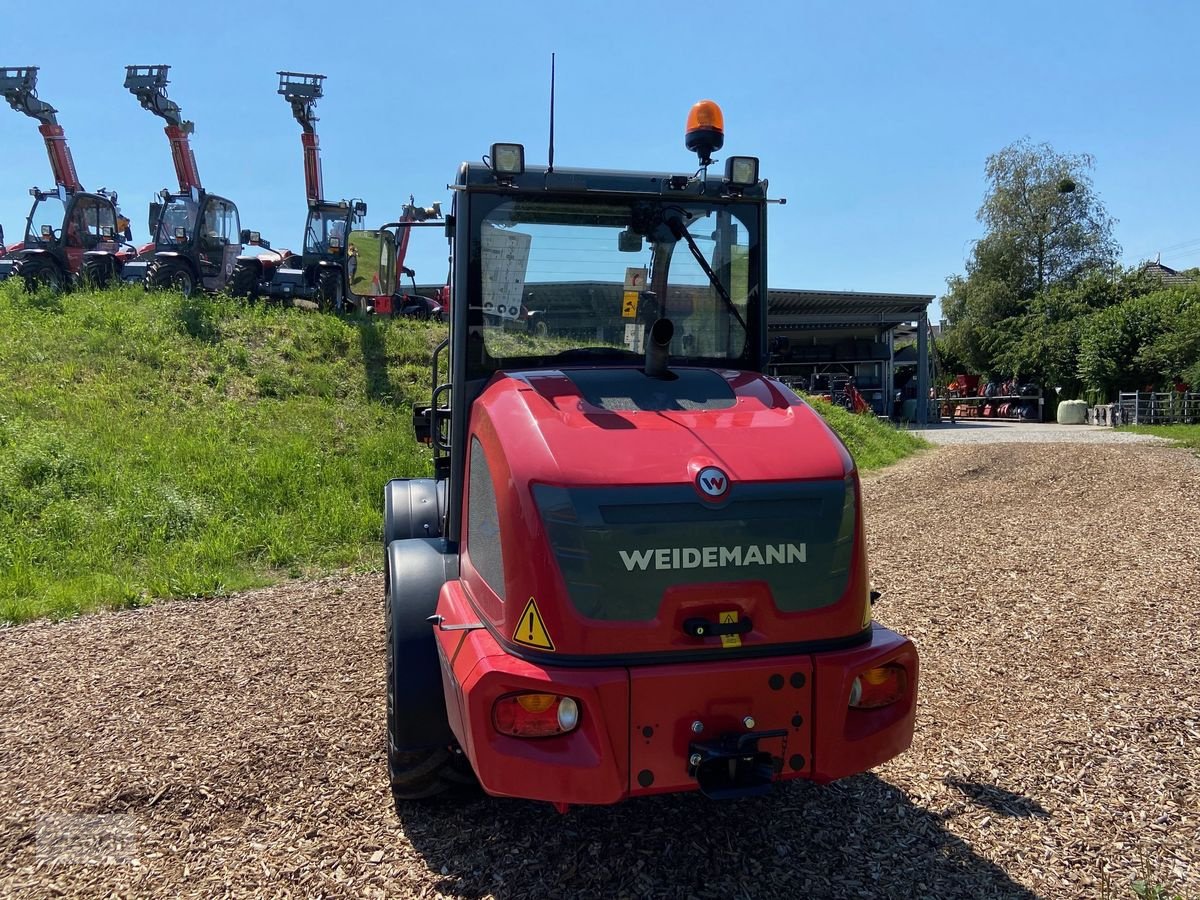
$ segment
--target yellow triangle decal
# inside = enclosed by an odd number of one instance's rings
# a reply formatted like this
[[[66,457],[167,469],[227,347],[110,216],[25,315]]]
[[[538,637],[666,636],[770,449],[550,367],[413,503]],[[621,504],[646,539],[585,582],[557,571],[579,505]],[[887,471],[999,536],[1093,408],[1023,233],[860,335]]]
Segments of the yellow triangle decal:
[[[546,629],[536,605],[534,598],[531,597],[518,621],[512,637],[514,642],[534,648],[553,652],[555,647]]]

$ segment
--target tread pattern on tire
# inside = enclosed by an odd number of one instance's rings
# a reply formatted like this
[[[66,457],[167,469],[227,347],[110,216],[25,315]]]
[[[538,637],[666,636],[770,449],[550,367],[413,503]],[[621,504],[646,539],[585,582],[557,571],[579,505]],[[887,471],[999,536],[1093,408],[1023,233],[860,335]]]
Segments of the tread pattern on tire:
[[[187,268],[185,264],[175,259],[161,260],[156,259],[148,266],[144,279],[144,287],[148,290],[171,290],[175,288],[173,280],[177,273],[186,273],[192,281],[192,293],[196,292],[198,286],[195,278]]]
[[[69,282],[63,279],[63,275],[53,260],[39,255],[29,255],[17,259],[12,268],[11,277],[20,279],[24,284],[26,290],[33,293],[41,283],[39,277],[42,272],[53,270],[58,271],[61,289],[66,291]]]
[[[258,297],[258,264],[252,261],[239,259],[235,263],[227,285],[229,296],[244,298],[252,301]]]

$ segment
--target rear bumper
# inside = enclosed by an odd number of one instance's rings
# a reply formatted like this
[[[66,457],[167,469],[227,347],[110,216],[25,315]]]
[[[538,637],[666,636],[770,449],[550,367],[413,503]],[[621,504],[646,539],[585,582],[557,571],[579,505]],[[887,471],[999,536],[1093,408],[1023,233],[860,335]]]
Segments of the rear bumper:
[[[825,782],[864,771],[900,754],[912,743],[918,660],[914,644],[894,632],[875,625],[869,642],[849,650],[827,653],[636,667],[570,668],[535,664],[509,655],[486,629],[436,632],[450,726],[488,794],[568,804],[609,804],[634,796],[701,789],[696,753],[715,754],[748,735],[768,780],[808,779]],[[501,696],[518,691],[552,692],[576,698],[581,711],[579,726],[569,734],[537,739],[521,739],[498,733],[492,723],[492,707]],[[900,701],[878,710],[851,710],[847,702],[854,677],[866,669],[891,662],[905,667],[909,689]],[[444,614],[446,597],[447,585],[438,610]]]

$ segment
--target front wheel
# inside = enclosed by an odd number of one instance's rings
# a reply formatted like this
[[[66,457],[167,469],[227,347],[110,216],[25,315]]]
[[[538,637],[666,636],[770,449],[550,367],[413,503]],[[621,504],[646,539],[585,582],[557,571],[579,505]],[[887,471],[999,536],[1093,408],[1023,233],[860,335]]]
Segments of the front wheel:
[[[321,311],[340,310],[342,306],[343,288],[342,273],[340,269],[327,267],[320,269],[317,278],[317,297],[318,307]]]
[[[228,293],[233,297],[245,299],[251,303],[257,298],[258,290],[258,264],[252,261],[240,259],[236,261],[227,284]]]
[[[95,289],[103,289],[108,286],[113,279],[116,272],[116,263],[112,257],[105,255],[93,256],[89,255],[84,257],[81,272],[83,281]]]
[[[145,276],[144,285],[147,290],[177,290],[185,297],[191,297],[196,289],[196,281],[193,274],[186,264],[179,260],[172,259],[164,261],[156,261],[151,264]]]
[[[22,279],[26,291],[33,293],[40,288],[47,288],[54,293],[64,292],[67,283],[65,274],[55,260],[47,255],[38,254],[18,259],[13,265],[12,276]]]

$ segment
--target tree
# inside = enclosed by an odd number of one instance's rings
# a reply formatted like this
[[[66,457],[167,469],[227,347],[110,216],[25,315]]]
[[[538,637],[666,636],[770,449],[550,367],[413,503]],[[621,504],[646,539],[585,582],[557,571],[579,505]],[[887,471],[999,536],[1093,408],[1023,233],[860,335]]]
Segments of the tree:
[[[1044,318],[1049,310],[1033,302],[1054,285],[1071,286],[1081,283],[1090,273],[1111,272],[1120,249],[1111,235],[1114,222],[1095,193],[1090,176],[1094,161],[1088,154],[1057,154],[1049,144],[1033,144],[1027,137],[988,157],[985,168],[988,189],[976,217],[988,230],[974,245],[965,276],[951,276],[942,304],[948,324],[946,335],[947,348],[977,371],[990,375],[1016,375],[1029,379],[1046,377],[1043,354],[1035,347],[1019,346],[1034,324],[1041,335],[1036,343],[1059,336],[1053,328],[1046,334]],[[1074,370],[1072,361],[1059,359],[1052,366],[1060,372]]]

